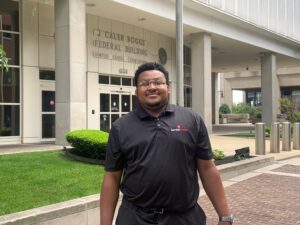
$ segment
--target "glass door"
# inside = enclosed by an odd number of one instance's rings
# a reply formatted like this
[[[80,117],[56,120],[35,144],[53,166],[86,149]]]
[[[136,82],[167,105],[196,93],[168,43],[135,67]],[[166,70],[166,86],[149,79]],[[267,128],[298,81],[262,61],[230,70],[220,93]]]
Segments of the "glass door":
[[[133,94],[129,92],[116,91],[116,92],[111,91],[111,92],[104,93],[100,93],[100,130],[107,131],[109,131],[113,122],[122,116],[128,113],[133,110],[136,106],[136,96]]]
[[[46,90],[42,90],[42,139],[45,140],[54,140],[55,136],[55,91]]]

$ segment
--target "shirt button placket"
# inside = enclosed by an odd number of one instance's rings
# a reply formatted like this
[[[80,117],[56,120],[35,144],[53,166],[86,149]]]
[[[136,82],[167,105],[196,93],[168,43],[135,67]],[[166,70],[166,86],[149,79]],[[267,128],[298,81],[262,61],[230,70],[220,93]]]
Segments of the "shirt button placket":
[[[155,119],[157,120],[157,127],[160,127],[161,126],[159,118]]]

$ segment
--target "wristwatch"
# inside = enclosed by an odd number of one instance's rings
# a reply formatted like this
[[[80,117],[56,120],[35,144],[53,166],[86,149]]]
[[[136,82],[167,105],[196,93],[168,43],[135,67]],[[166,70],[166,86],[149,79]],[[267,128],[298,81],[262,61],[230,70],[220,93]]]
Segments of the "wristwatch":
[[[234,220],[234,216],[233,215],[230,215],[226,216],[219,216],[219,221],[222,222],[230,222],[228,223],[233,224]]]

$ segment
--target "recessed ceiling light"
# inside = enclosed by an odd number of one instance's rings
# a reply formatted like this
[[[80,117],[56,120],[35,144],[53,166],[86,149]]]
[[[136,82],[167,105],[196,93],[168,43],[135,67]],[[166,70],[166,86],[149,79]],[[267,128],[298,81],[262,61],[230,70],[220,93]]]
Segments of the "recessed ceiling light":
[[[86,6],[89,7],[94,7],[97,6],[93,3],[86,3]]]

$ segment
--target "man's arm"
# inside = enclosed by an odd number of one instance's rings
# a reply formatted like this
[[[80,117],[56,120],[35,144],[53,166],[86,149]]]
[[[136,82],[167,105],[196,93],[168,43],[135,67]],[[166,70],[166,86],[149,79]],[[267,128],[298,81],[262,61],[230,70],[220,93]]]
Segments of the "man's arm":
[[[226,216],[230,215],[230,211],[227,202],[222,182],[217,169],[213,161],[211,160],[205,160],[197,159],[197,168],[204,188],[218,215],[221,216]],[[221,225],[230,224],[227,222],[220,222],[217,224]]]
[[[103,181],[101,189],[100,200],[100,225],[112,225],[113,218],[118,199],[119,195],[119,190],[120,182],[122,174],[122,169],[121,171],[111,172],[105,172]]]

